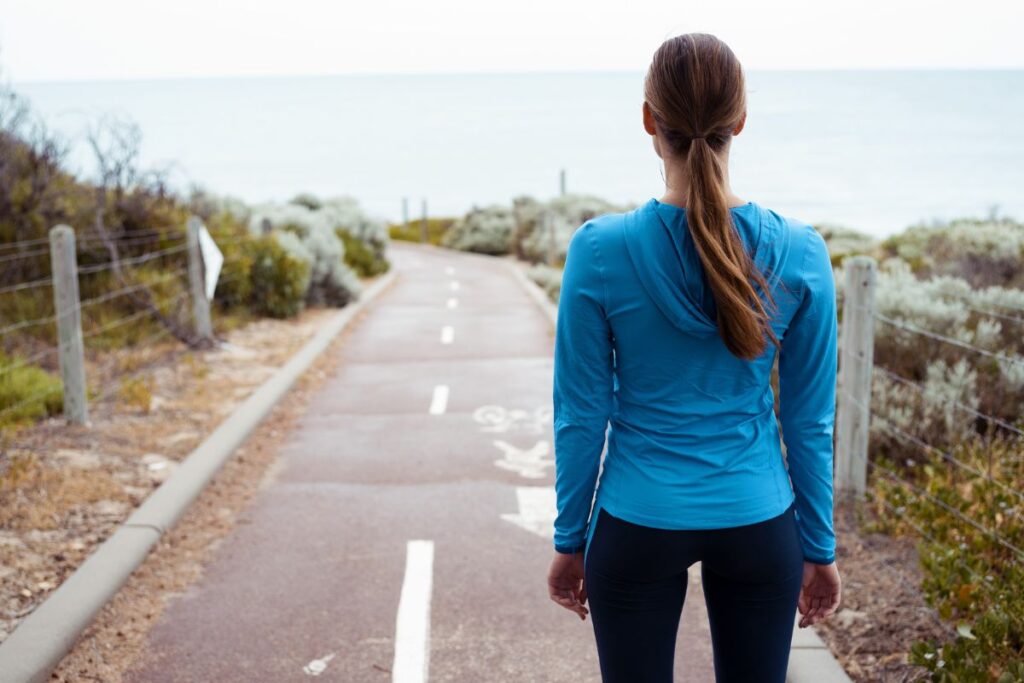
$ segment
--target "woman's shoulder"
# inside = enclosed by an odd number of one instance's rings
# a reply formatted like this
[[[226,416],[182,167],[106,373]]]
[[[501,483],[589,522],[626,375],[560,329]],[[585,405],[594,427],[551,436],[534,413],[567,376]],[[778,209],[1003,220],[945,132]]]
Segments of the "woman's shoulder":
[[[763,224],[767,224],[774,228],[776,239],[781,241],[787,246],[805,248],[809,246],[813,246],[817,243],[824,244],[822,236],[812,224],[790,214],[784,214],[774,209],[755,202],[751,202],[758,208]]]
[[[635,213],[638,209],[631,209],[631,210],[612,212],[607,212],[596,215],[584,220],[582,224],[576,229],[576,233],[584,232],[594,237],[607,235],[621,229],[628,216]]]
[[[621,242],[623,226],[631,215],[635,213],[637,209],[623,211],[602,213],[591,217],[583,221],[574,231],[570,238],[569,247],[571,250],[574,245],[585,243],[590,244],[585,250],[596,256],[616,252],[616,246]],[[578,250],[583,251],[577,246]]]
[[[789,214],[784,214],[774,209],[756,203],[761,217],[762,228],[770,235],[774,247],[776,268],[781,266],[791,274],[800,277],[805,276],[808,271],[819,271],[824,265],[831,266],[827,244],[823,236],[811,223]]]

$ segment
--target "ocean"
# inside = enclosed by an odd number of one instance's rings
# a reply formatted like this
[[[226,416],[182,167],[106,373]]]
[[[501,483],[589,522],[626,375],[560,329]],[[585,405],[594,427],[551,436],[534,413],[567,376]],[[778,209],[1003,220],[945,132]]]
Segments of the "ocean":
[[[475,206],[504,203],[523,193],[546,199],[558,194],[560,170],[565,170],[568,191],[597,195],[617,203],[640,203],[664,191],[660,163],[641,124],[642,72],[586,73],[371,75],[12,84],[44,119],[71,142],[70,165],[86,175],[93,168],[84,137],[87,127],[106,115],[136,122],[142,130],[142,164],[166,170],[175,188],[194,185],[254,202],[285,200],[300,192],[355,196],[372,215],[398,221],[405,197],[415,218],[426,200],[430,215],[458,215]],[[747,71],[748,117],[745,130],[733,140],[729,179],[737,195],[806,221],[841,225],[884,236],[917,222],[994,214],[1024,218],[1024,71],[752,71]]]

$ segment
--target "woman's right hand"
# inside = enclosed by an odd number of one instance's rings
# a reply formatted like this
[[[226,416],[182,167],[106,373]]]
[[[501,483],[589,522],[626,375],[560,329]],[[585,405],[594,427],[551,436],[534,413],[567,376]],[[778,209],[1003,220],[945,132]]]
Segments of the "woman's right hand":
[[[835,612],[841,600],[841,579],[835,562],[828,565],[822,565],[804,561],[804,568],[802,585],[798,603],[798,610],[802,616],[799,622],[800,629],[823,620]]]

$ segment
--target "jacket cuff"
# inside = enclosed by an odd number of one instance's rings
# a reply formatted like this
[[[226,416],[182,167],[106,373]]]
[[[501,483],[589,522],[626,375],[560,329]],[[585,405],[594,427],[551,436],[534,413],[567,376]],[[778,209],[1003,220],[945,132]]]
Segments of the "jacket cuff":
[[[580,545],[572,546],[567,546],[556,544],[554,545],[554,549],[558,552],[562,554],[573,554],[580,553],[584,551],[586,547],[585,543]]]

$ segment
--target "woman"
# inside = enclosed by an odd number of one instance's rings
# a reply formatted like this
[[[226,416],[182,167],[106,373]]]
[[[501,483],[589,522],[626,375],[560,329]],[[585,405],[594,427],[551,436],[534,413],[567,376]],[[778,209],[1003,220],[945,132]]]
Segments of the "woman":
[[[634,210],[592,218],[574,233],[568,249],[560,298],[554,362],[554,390],[557,512],[549,587],[551,599],[582,617],[591,613],[603,681],[632,683],[672,681],[676,637],[691,564],[699,561],[710,624],[717,682],[784,682],[796,611],[804,628],[833,614],[841,600],[832,521],[832,440],[837,359],[835,283],[826,244],[813,227],[736,196],[729,187],[728,158],[732,137],[742,132],[746,117],[744,74],[732,50],[714,36],[696,33],[669,38],[655,53],[644,83],[643,124],[664,164],[666,193]],[[770,376],[777,354],[778,366],[782,452]]]

